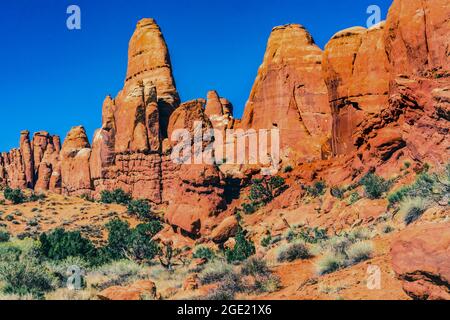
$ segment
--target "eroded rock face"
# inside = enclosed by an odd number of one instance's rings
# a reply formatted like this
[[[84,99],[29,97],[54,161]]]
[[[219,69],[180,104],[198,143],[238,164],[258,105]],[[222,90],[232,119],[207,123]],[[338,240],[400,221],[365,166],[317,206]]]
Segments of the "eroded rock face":
[[[141,280],[127,286],[116,286],[110,287],[104,290],[98,294],[98,298],[101,300],[131,301],[142,300],[156,299],[159,297],[157,293],[157,289],[155,283],[149,280]]]
[[[403,283],[403,288],[406,293],[414,299],[427,300],[438,300],[442,299],[446,300],[450,299],[450,262],[449,258],[450,242],[450,224],[446,223],[441,225],[426,225],[403,231],[396,241],[393,243],[391,251],[392,259],[392,266],[398,277]]]
[[[354,139],[355,132],[360,125],[362,121],[382,110],[387,105],[389,85],[389,75],[386,69],[387,58],[384,45],[384,22],[368,30],[361,27],[354,27],[339,32],[333,36],[326,46],[323,58],[323,73],[328,89],[333,119],[332,150],[335,155],[343,155],[356,150]]]
[[[223,199],[223,190],[220,184],[220,173],[214,162],[214,151],[205,152],[209,142],[202,142],[199,148],[195,149],[193,140],[187,144],[191,151],[191,164],[182,163],[178,164],[166,156],[163,165],[163,180],[164,198],[170,202],[165,217],[170,224],[177,227],[191,235],[196,236],[207,231],[211,227],[208,223],[209,218],[213,218],[220,210],[225,208],[225,203]],[[196,130],[201,130],[201,134],[205,134],[213,127],[204,110],[204,100],[199,99],[182,104],[171,116],[168,128],[169,137],[174,137],[173,133],[178,129],[187,129],[193,139]],[[201,162],[195,162],[196,155],[201,155],[196,149],[209,156],[203,158]],[[172,147],[179,145],[177,141],[171,140]],[[202,127],[195,127],[195,123],[200,123]]]
[[[449,50],[450,42],[449,36],[450,22],[448,18],[450,14],[450,3],[445,0],[431,0],[427,1],[415,0],[395,0],[390,8],[387,21],[385,37],[386,48],[389,55],[390,69],[393,76],[400,74],[411,74],[426,73],[433,69],[438,70],[450,70]]]
[[[180,102],[172,72],[172,67],[169,52],[165,40],[159,27],[154,19],[144,19],[138,22],[136,29],[129,43],[129,57],[127,75],[124,89],[125,99],[129,98],[136,90],[140,91],[140,86],[149,87],[155,86],[158,94],[157,101],[160,110],[161,124],[162,128],[167,128],[168,120],[170,115]],[[162,134],[165,138],[166,134],[163,130]]]
[[[52,136],[43,131],[34,134],[32,141],[28,131],[22,131],[20,138],[20,149],[16,149],[12,150],[8,153],[3,153],[0,157],[0,182],[13,188],[26,188],[33,189],[40,192],[49,190],[55,193],[61,193],[60,166],[60,161],[59,156],[60,148],[60,141],[58,136]]]
[[[252,128],[256,130],[278,128],[281,132],[281,145],[284,150],[290,150],[293,157],[308,160],[320,159],[327,156],[322,153],[323,145],[327,143],[331,133],[331,117],[326,86],[322,77],[321,63],[322,59],[322,51],[315,44],[311,36],[302,26],[293,24],[274,28],[269,39],[263,63],[260,68],[248,101],[240,127],[245,129]]]
[[[80,195],[88,193],[92,190],[92,184],[90,172],[90,165],[91,149],[84,127],[80,126],[76,127],[73,127],[67,136],[61,150],[61,165],[62,187],[63,194],[76,195]]]

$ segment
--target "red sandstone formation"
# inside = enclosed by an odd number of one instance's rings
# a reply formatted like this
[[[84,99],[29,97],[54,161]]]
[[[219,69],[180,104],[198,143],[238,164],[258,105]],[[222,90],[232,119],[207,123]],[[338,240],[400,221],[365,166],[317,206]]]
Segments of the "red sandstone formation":
[[[210,152],[205,152],[209,142],[201,143],[201,149],[202,153],[196,153],[196,149],[191,144],[193,141],[188,145],[192,147],[191,156],[191,164],[176,164],[171,160],[169,156],[164,157],[163,172],[163,178],[164,196],[169,202],[169,206],[165,217],[170,224],[180,228],[192,235],[196,235],[200,232],[204,232],[212,227],[209,223],[209,218],[213,218],[221,209],[225,209],[223,197],[223,191],[220,185],[220,173],[214,162],[214,154],[212,149]],[[195,122],[202,123],[202,134],[206,134],[209,129],[212,129],[212,125],[204,111],[204,100],[195,100],[182,104],[172,115],[169,122],[168,131],[169,137],[172,137],[173,132],[178,129],[188,129],[192,137],[194,136]],[[202,156],[202,154],[209,155],[209,158],[205,158],[197,164],[195,161],[195,156]],[[175,147],[176,141],[172,141],[172,147]]]
[[[327,84],[333,120],[332,149],[335,155],[347,154],[355,150],[353,136],[363,120],[382,110],[387,103],[389,85],[386,64],[387,59],[383,39],[384,22],[368,30],[360,27],[356,27],[337,32],[326,46],[323,58],[323,71],[325,80]]]
[[[61,164],[62,186],[63,193],[66,194],[83,195],[81,194],[89,193],[92,188],[89,163],[91,154],[91,149],[85,130],[81,125],[77,127],[73,127],[67,136],[61,150]]]
[[[263,64],[260,68],[248,101],[241,124],[241,128],[266,129],[278,128],[281,132],[281,144],[283,149],[290,152],[292,158],[298,158],[304,160],[316,160],[325,158],[329,155],[323,153],[323,146],[327,143],[331,133],[331,119],[326,86],[323,80],[321,70],[322,51],[315,44],[310,34],[301,25],[287,25],[274,28],[268,42]]]
[[[449,257],[450,239],[450,223],[440,225],[426,225],[403,231],[393,245],[391,251],[393,268],[399,278],[403,283],[403,287],[406,293],[414,299],[427,300],[446,300],[450,299],[450,261]]]
[[[301,25],[288,25],[274,28],[268,42],[265,56],[254,84],[242,121],[233,119],[231,103],[213,91],[209,92],[206,100],[201,99],[181,104],[177,93],[168,50],[160,29],[153,19],[145,19],[139,22],[130,42],[128,68],[124,87],[115,98],[109,97],[104,100],[102,126],[96,131],[91,148],[83,127],[75,127],[69,133],[61,150],[59,139],[44,132],[37,133],[30,142],[28,131],[21,132],[20,148],[0,155],[0,184],[21,188],[32,188],[73,195],[88,193],[96,196],[103,190],[121,188],[136,198],[145,198],[165,209],[165,218],[174,228],[196,237],[211,232],[228,213],[217,216],[225,207],[224,196],[225,180],[213,161],[216,155],[210,150],[210,163],[190,165],[174,163],[170,156],[176,142],[171,140],[173,131],[186,128],[192,135],[194,122],[201,121],[203,135],[212,127],[222,132],[227,128],[258,129],[280,128],[283,160],[305,163],[299,171],[304,180],[326,179],[329,185],[342,185],[356,179],[371,169],[388,178],[398,172],[404,160],[412,161],[418,166],[428,163],[438,166],[448,162],[450,105],[449,23],[450,5],[447,0],[395,0],[385,22],[371,28],[353,27],[337,33],[328,43],[323,53],[315,44],[310,34]],[[220,170],[228,175],[245,179],[257,170],[222,166]],[[207,150],[207,143],[202,143],[201,151]]]
[[[3,153],[0,157],[0,184],[8,185],[13,188],[29,188],[38,191],[44,191],[49,190],[56,193],[61,193],[60,166],[60,162],[59,155],[61,147],[59,137],[50,135],[44,131],[36,133],[30,142],[29,131],[22,131],[20,138],[20,149],[15,149],[8,153]]]

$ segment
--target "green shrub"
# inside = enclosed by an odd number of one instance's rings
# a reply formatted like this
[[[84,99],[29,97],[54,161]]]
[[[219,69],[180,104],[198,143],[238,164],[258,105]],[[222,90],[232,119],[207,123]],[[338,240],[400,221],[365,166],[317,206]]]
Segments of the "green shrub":
[[[418,220],[428,208],[427,202],[424,199],[420,198],[406,198],[401,202],[400,207],[400,213],[404,218],[404,222],[407,226],[408,225]]]
[[[7,294],[15,294],[20,296],[31,295],[36,298],[41,299],[43,298],[45,293],[53,290],[55,280],[40,263],[32,259],[19,259],[21,260],[10,262],[0,262],[0,280],[4,283],[3,292]]]
[[[158,255],[159,251],[159,247],[147,234],[143,233],[136,229],[133,229],[130,236],[127,240],[127,248],[128,256],[139,262],[143,262],[150,261]]]
[[[100,202],[107,204],[114,204],[112,203],[126,205],[131,201],[131,195],[127,193],[121,189],[116,189],[112,191],[108,191],[106,190],[101,192],[101,197]]]
[[[299,242],[297,243],[289,244],[289,245],[281,247],[278,252],[277,257],[278,262],[292,262],[296,260],[303,259],[308,259],[312,256],[311,255],[308,249],[304,243]]]
[[[210,261],[215,257],[215,253],[214,252],[211,248],[203,247],[198,247],[193,254],[193,258],[200,259],[205,259],[209,261]]]
[[[242,206],[242,208],[245,214],[250,215],[256,212],[257,208],[253,203],[243,203]]]
[[[33,192],[28,198],[28,201],[31,202],[35,202],[40,201],[46,199],[46,195],[41,193],[37,194]]]
[[[307,243],[314,244],[324,240],[328,239],[327,230],[328,229],[322,229],[317,227],[313,228],[307,227],[301,230],[297,236],[300,239]]]
[[[235,238],[236,239],[236,243],[233,249],[227,249],[225,252],[225,256],[228,262],[231,263],[243,261],[255,254],[255,246],[251,241],[247,240],[245,236],[244,231],[240,228]]]
[[[320,196],[324,195],[327,187],[325,182],[323,181],[317,181],[311,186],[307,186],[306,189],[308,195],[312,197],[316,198]]]
[[[82,199],[89,202],[95,202],[95,200],[90,194],[86,193],[84,194],[83,194],[79,197]],[[106,198],[108,198],[107,196]],[[104,201],[103,203],[105,203]]]
[[[333,197],[340,199],[343,199],[346,191],[346,188],[332,187],[331,189],[331,193]]]
[[[387,181],[381,177],[380,177],[373,173],[368,173],[367,175],[363,177],[360,181],[360,185],[364,186],[366,196],[370,199],[380,199],[386,191],[387,192],[388,192],[391,186],[391,182]]]
[[[287,166],[283,169],[284,173],[289,173],[293,171],[293,167],[289,165]]]
[[[138,200],[133,200],[129,202],[127,209],[129,214],[136,215],[139,219],[143,220],[147,220],[151,218],[151,208],[147,200],[140,199]]]
[[[131,235],[131,231],[129,223],[116,218],[112,220],[106,224],[106,228],[108,231],[108,238],[107,251],[109,255],[113,260],[126,259],[125,255],[124,255],[127,249],[128,241]]]
[[[96,259],[98,253],[95,247],[90,240],[83,238],[80,232],[74,231],[66,232],[63,228],[58,228],[48,234],[44,233],[40,236],[39,240],[41,244],[40,249],[41,254],[45,257],[52,260],[63,260],[69,257],[81,257],[90,261]]]
[[[283,191],[284,191],[286,187],[285,181],[282,177],[276,176],[272,176],[274,177],[260,179],[256,179],[252,181],[252,186],[251,186],[249,199],[255,204],[266,204],[272,201],[276,197]]]
[[[106,227],[109,233],[108,236],[108,243],[105,250],[110,258],[115,260],[131,258],[138,261],[146,261],[151,260],[158,254],[159,249],[155,242],[151,239],[155,234],[161,230],[161,225],[153,222],[148,224],[138,225],[135,229],[131,229],[128,223],[119,219],[114,219],[107,224]]]
[[[10,187],[6,187],[4,190],[4,196],[6,200],[8,200],[14,204],[21,204],[25,202],[26,201],[26,197],[22,191],[23,190],[17,189],[11,189]]]
[[[354,192],[352,193],[351,193],[348,200],[348,204],[351,205],[352,205],[361,199],[361,197],[358,192]]]
[[[8,242],[10,240],[10,236],[9,232],[8,232],[5,230],[0,230],[0,243],[3,242]]]
[[[272,242],[272,236],[270,235],[268,235],[262,239],[261,242],[261,246],[266,247],[270,246]]]
[[[138,232],[142,234],[145,234],[151,238],[152,238],[157,234],[163,229],[163,227],[160,221],[156,220],[153,220],[147,223],[136,225],[136,232]]]

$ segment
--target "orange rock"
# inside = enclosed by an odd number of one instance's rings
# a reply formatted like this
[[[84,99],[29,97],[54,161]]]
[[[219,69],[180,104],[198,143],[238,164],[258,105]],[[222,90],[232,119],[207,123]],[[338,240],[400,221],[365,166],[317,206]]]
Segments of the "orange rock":
[[[235,216],[231,216],[227,218],[226,218],[212,231],[210,236],[211,240],[215,242],[216,243],[223,243],[227,241],[230,237],[234,237],[235,236],[237,232],[239,227],[239,223]]]
[[[61,154],[61,163],[62,189],[64,194],[76,194],[80,195],[87,192],[90,192],[92,189],[89,160],[91,155],[91,149],[84,127],[79,126],[77,127],[73,127],[67,136],[62,147]]]
[[[200,280],[197,274],[190,274],[185,280],[183,284],[183,290],[188,291],[197,290],[201,284]]]
[[[158,299],[157,289],[155,283],[149,280],[141,280],[136,282],[129,286],[116,286],[108,288],[104,290],[98,294],[99,299],[104,300],[111,300],[120,301],[133,300],[154,299]]]
[[[446,0],[430,0],[425,2],[420,0],[395,0],[390,8],[387,20],[385,37],[386,47],[389,56],[391,75],[395,77],[400,74],[416,74],[436,68],[441,68],[445,70],[450,70],[450,62],[448,56],[448,49],[450,42],[448,35],[450,27],[450,22],[448,18],[450,15],[450,3]]]
[[[336,155],[347,154],[356,149],[353,136],[363,120],[372,115],[381,111],[386,104],[388,99],[387,95],[389,87],[389,75],[386,69],[387,59],[384,46],[384,22],[367,30],[361,27],[355,27],[343,30],[334,35],[326,46],[323,58],[323,71],[329,94],[333,118],[332,152]]]
[[[304,160],[314,160],[322,158],[322,145],[326,143],[331,133],[331,118],[326,85],[323,80],[321,69],[322,51],[314,42],[310,34],[302,26],[294,24],[274,28],[269,39],[263,63],[260,68],[244,112],[243,118],[240,124],[240,128],[267,129],[279,128],[281,136],[281,145],[283,150],[291,151],[292,157]]]
[[[442,224],[430,224],[404,230],[392,245],[391,251],[393,268],[399,279],[403,281],[403,287],[406,293],[414,299],[431,300],[450,299],[450,261],[449,257],[450,239],[450,223]]]
[[[22,155],[25,173],[26,183],[28,188],[34,188],[34,165],[33,152],[29,136],[29,131],[22,131],[20,139],[20,151]]]

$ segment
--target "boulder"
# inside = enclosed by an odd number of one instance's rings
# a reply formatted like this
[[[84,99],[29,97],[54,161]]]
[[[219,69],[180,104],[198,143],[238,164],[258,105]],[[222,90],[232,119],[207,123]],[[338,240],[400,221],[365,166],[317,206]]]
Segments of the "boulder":
[[[231,216],[226,218],[211,232],[210,239],[216,243],[222,243],[226,242],[229,238],[234,237],[238,231],[239,227],[239,223],[235,216]]]
[[[397,277],[402,281],[404,290],[408,295],[414,299],[427,300],[450,300],[450,223],[444,223],[442,224],[434,224],[424,225],[404,230],[396,239],[391,246],[392,265]]]
[[[131,300],[154,300],[158,299],[157,289],[155,283],[149,280],[140,280],[128,286],[116,286],[110,287],[102,291],[98,294],[98,298],[101,300],[126,301]]]

